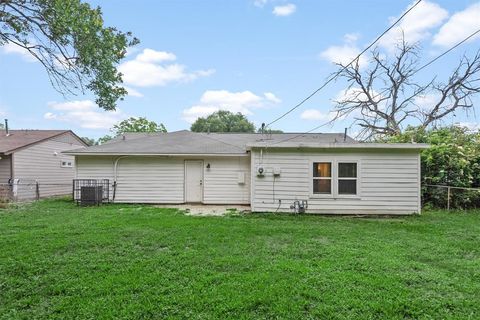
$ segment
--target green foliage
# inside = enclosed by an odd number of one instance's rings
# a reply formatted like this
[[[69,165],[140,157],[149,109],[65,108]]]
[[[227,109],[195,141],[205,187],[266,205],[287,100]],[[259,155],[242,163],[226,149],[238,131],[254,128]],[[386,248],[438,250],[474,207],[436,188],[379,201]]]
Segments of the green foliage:
[[[470,132],[465,128],[455,126],[437,129],[425,130],[415,127],[408,128],[404,133],[389,139],[388,142],[409,142],[414,141],[420,143],[429,143],[431,147],[423,151],[421,155],[422,169],[423,199],[425,204],[436,207],[445,207],[447,198],[446,195],[446,189],[442,188],[426,187],[425,184],[438,185],[445,185],[457,187],[469,187],[480,188],[480,132]],[[480,207],[480,192],[474,191],[458,190],[454,190],[451,198],[453,207],[459,208]]]
[[[104,135],[106,136],[101,137],[96,141],[95,145],[100,145],[105,143],[113,139],[113,137],[109,135]]]
[[[124,33],[114,28],[105,26],[100,8],[92,8],[88,3],[77,0],[7,0],[0,2],[0,44],[11,44],[16,45],[32,54],[45,68],[52,84],[56,89],[63,93],[71,94],[88,89],[93,92],[96,97],[96,103],[105,110],[115,110],[118,99],[122,99],[128,93],[121,84],[122,78],[116,67],[124,57],[127,47],[138,44],[138,39],[132,37],[130,32]]]
[[[475,319],[480,313],[480,282],[477,277],[480,266],[480,211],[457,214],[442,212],[426,212],[420,216],[386,219],[371,219],[261,214],[220,217],[195,217],[182,215],[175,210],[151,206],[114,204],[97,207],[80,207],[64,200],[45,200],[14,209],[0,210],[0,319],[320,319]]]
[[[247,119],[246,116],[240,113],[234,113],[227,111],[221,110],[212,114],[205,118],[199,118],[193,123],[191,127],[191,131],[196,132],[235,132],[239,133],[243,132],[248,133],[255,133],[255,128],[254,124]]]
[[[135,132],[167,132],[165,126],[161,123],[157,123],[149,120],[144,117],[130,117],[130,118],[122,121],[117,124],[115,124],[111,130],[116,136],[120,135],[124,133]]]
[[[97,141],[96,143],[95,139],[87,137],[81,137],[81,138],[88,146],[92,146],[97,144]]]

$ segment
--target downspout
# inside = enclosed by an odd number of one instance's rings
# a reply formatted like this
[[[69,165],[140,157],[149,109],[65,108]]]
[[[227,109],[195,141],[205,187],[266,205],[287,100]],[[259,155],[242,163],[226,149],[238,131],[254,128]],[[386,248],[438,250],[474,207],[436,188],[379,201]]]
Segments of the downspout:
[[[113,192],[112,201],[114,202],[115,200],[117,184],[117,173],[119,160],[120,160],[123,158],[130,157],[128,156],[119,156],[119,157],[115,159],[114,164],[114,175],[113,188]]]

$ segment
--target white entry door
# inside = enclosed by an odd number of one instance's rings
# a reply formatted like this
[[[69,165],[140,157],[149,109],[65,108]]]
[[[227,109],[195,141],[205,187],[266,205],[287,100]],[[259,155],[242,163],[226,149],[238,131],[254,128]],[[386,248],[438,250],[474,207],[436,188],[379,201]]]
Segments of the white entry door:
[[[198,203],[203,201],[203,160],[185,160],[185,202],[194,203]]]

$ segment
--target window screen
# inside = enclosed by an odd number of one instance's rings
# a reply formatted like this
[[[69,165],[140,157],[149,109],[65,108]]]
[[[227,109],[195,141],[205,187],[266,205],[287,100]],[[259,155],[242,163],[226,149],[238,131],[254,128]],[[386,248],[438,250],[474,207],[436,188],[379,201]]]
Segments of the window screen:
[[[338,163],[338,194],[343,195],[357,195],[357,163]]]
[[[332,175],[331,164],[330,162],[314,162],[313,165],[313,194],[331,194],[332,189],[331,186]]]

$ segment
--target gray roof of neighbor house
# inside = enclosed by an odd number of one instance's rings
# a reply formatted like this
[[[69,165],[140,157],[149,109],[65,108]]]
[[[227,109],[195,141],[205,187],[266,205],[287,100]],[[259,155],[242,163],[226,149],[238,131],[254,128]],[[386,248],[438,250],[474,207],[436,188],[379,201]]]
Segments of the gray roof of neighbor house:
[[[8,136],[5,130],[0,130],[0,153],[5,154],[9,154],[13,152],[18,149],[26,147],[43,141],[66,133],[72,133],[76,138],[84,143],[83,141],[70,130],[9,130]]]
[[[185,130],[168,133],[153,133],[149,134],[141,133],[131,133],[120,136],[115,141],[96,146],[63,152],[67,154],[82,155],[163,155],[209,154],[226,155],[244,154],[252,148],[259,147],[299,147],[326,148],[342,146],[346,148],[351,147],[355,148],[361,144],[364,148],[371,144],[361,143],[348,136],[344,137],[344,133],[313,133],[307,134],[291,133],[269,134],[243,133],[198,133]],[[412,144],[397,144],[407,148],[419,149],[420,145]],[[385,148],[389,148],[391,144],[381,144]]]

